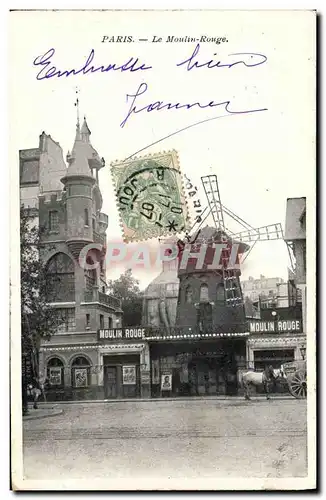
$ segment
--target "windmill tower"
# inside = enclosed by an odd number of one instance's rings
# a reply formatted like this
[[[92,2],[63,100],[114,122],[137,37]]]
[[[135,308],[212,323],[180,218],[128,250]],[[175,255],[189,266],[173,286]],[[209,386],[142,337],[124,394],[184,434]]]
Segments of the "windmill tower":
[[[240,281],[235,278],[241,274],[239,269],[235,269],[229,266],[231,254],[232,245],[240,243],[247,245],[247,249],[243,247],[239,249],[242,264],[247,259],[257,242],[262,241],[270,241],[284,239],[282,227],[280,223],[272,224],[255,228],[232,211],[222,204],[216,174],[201,177],[202,183],[208,204],[201,216],[198,217],[192,229],[197,233],[194,239],[200,234],[202,225],[211,214],[216,230],[221,233],[221,242],[229,242],[226,247],[222,252],[221,260],[223,277],[225,288],[225,297],[226,305],[231,306],[242,305],[243,299],[240,285]],[[229,230],[224,222],[228,219],[236,223],[239,231],[233,232]],[[287,243],[287,248],[291,264],[293,270],[294,264],[290,246]]]
[[[240,281],[240,262],[244,262],[254,246],[259,241],[269,241],[283,238],[282,227],[279,223],[256,228],[252,226],[222,204],[216,175],[208,175],[201,178],[208,205],[197,218],[193,228],[183,241],[179,241],[179,263],[178,274],[180,285],[176,325],[184,327],[188,324],[196,325],[196,328],[217,331],[228,331],[241,332],[245,327],[245,320],[244,303]],[[187,243],[191,245],[191,254],[200,251],[204,244],[207,248],[205,258],[202,266],[197,270],[197,257],[188,259],[186,267],[181,264]],[[219,268],[212,266],[216,245],[223,245],[220,257]],[[233,233],[227,226],[229,218],[236,223],[237,231]],[[210,215],[214,226],[202,226]],[[194,307],[197,311],[195,322]]]

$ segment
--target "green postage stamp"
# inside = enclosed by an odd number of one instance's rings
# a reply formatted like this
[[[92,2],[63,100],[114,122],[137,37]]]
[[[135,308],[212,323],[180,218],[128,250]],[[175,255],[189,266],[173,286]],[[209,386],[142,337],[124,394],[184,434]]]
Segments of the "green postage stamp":
[[[115,185],[117,201],[123,232],[124,242],[139,241],[174,234],[182,233],[188,229],[189,222],[187,202],[183,189],[182,178],[178,158],[176,151],[170,151],[123,161],[111,163],[111,171]]]

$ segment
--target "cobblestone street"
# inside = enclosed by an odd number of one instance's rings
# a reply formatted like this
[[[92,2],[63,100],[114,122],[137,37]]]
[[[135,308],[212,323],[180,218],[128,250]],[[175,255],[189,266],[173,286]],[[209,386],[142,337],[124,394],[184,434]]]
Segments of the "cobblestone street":
[[[24,473],[26,479],[56,479],[140,477],[160,476],[177,478],[188,477],[256,477],[260,478],[306,476],[306,400],[255,400],[248,402],[238,399],[224,401],[210,400],[92,403],[56,405],[64,413],[45,419],[24,421]]]

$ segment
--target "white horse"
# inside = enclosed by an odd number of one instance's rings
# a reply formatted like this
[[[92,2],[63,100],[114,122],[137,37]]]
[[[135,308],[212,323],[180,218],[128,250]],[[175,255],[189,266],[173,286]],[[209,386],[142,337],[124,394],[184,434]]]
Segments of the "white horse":
[[[249,371],[242,373],[242,383],[245,393],[245,400],[251,400],[249,392],[250,386],[254,386],[256,387],[261,385],[264,387],[264,391],[267,399],[270,399],[269,394],[268,383],[280,377],[282,371],[273,369],[273,367],[269,365],[263,372]]]

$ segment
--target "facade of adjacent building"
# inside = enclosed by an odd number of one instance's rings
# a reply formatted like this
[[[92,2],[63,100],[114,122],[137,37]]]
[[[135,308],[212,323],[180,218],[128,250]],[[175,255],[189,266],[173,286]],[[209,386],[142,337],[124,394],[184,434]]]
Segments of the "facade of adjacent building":
[[[273,301],[276,297],[279,291],[278,286],[284,282],[283,278],[277,277],[268,278],[262,275],[257,279],[250,276],[248,280],[241,280],[241,284],[244,297],[248,297],[253,303],[257,303],[260,300],[269,301]]]
[[[140,357],[144,357],[144,344],[122,340],[119,347],[104,344],[98,336],[98,329],[120,328],[122,312],[120,300],[107,294],[105,271],[105,258],[90,252],[86,259],[88,266],[81,265],[79,259],[80,253],[86,246],[100,243],[105,247],[108,216],[102,212],[102,197],[99,184],[99,170],[104,167],[104,162],[92,146],[90,140],[90,131],[85,120],[81,128],[78,123],[72,152],[68,153],[66,166],[60,145],[43,132],[37,148],[20,151],[20,181],[21,203],[31,216],[31,222],[39,224],[44,230],[42,234],[42,258],[45,264],[48,282],[48,301],[57,312],[58,320],[57,332],[50,339],[42,341],[39,357],[40,376],[48,379],[47,399],[74,399],[103,398],[108,395],[110,389],[106,381],[114,378],[122,382],[122,364],[137,364],[136,384],[140,393]]]
[[[301,360],[305,358],[306,340],[305,312],[306,308],[305,300],[306,280],[306,234],[305,225],[306,203],[305,198],[291,198],[287,200],[285,230],[284,240],[291,245],[295,261],[295,267],[287,283],[278,283],[276,296],[272,303],[260,309],[261,317],[259,321],[249,321],[249,327],[251,334],[247,343],[247,358],[250,366],[258,368],[269,362],[276,367],[286,361]]]

